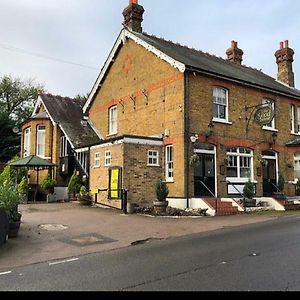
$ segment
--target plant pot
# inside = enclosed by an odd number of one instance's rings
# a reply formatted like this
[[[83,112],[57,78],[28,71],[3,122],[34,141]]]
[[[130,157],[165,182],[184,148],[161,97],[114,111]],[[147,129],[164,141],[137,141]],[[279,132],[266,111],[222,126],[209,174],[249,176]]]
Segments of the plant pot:
[[[78,198],[78,200],[80,204],[80,205],[87,206],[91,206],[92,204],[92,199],[90,197],[86,197],[82,196]]]
[[[14,238],[18,236],[19,228],[20,230],[21,221],[10,221],[9,224],[9,228],[8,237],[10,238]]]
[[[256,199],[245,199],[245,206],[248,207],[256,207]]]
[[[155,201],[154,204],[154,209],[156,214],[159,214],[166,213],[166,210],[168,206],[169,202],[167,201]]]

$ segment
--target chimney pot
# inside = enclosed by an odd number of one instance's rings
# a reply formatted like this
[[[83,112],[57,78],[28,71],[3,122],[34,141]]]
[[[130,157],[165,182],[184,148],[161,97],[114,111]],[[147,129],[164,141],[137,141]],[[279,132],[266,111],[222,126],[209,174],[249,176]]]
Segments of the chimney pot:
[[[280,42],[280,49],[283,49],[284,47],[284,42]]]
[[[289,46],[289,41],[287,40],[285,40],[285,48],[288,48]]]

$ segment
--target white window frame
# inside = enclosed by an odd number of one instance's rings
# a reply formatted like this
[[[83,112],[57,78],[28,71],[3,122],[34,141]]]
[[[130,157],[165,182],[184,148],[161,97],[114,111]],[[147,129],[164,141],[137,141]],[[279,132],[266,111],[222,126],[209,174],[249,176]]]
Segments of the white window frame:
[[[297,134],[299,134],[300,132],[300,107],[297,107],[297,125],[295,129]]]
[[[276,128],[276,122],[275,117],[276,119],[276,113],[275,115],[269,126],[269,123],[268,125],[264,125],[263,128],[264,130],[279,131]],[[268,105],[272,107],[275,112],[275,101],[271,99],[264,98],[262,101],[262,104],[267,106]]]
[[[253,168],[254,168],[253,163],[253,150],[247,148],[239,147],[233,147],[230,149],[237,149],[237,151],[235,152],[231,151],[227,151],[228,163],[227,168],[230,167],[230,158],[232,157],[236,158],[237,162],[237,166],[233,166],[237,168],[237,177],[227,177],[227,181],[228,180],[231,182],[237,182],[241,183],[246,182],[250,179],[253,183],[254,179],[254,175]],[[241,163],[240,158],[243,158],[241,157],[250,158],[250,177],[241,177]],[[246,150],[251,152],[249,153],[242,153],[241,149],[242,150]]]
[[[26,128],[24,131],[24,143],[23,156],[24,158],[30,156],[31,146],[30,148],[31,144],[31,128]]]
[[[173,145],[169,145],[165,147],[166,159],[166,181],[169,182],[174,182],[174,149]]]
[[[298,181],[300,178],[300,153],[295,153],[294,156],[294,173],[295,181]],[[299,172],[299,176],[296,176],[296,172]],[[299,168],[296,168],[297,167]]]
[[[226,123],[230,123],[229,120],[229,91],[226,89],[222,87],[214,87],[213,90],[213,121],[216,122]],[[225,118],[215,117],[214,114],[214,105],[223,106],[225,106]],[[220,91],[225,92],[225,102],[227,102],[223,104],[218,102],[217,99],[217,91]]]
[[[104,166],[111,166],[111,152],[112,151],[108,150],[106,152],[105,150],[104,161]]]
[[[290,121],[291,129],[291,133],[293,134],[297,133],[295,131],[295,105],[293,104],[291,104],[290,109]]]
[[[118,130],[118,126],[117,125],[118,119],[117,106],[114,106],[109,108],[109,135],[113,135],[117,134]]]
[[[94,167],[96,168],[100,167],[100,153],[98,152],[97,151],[94,155]]]
[[[45,158],[45,154],[46,134],[46,126],[44,125],[38,125],[37,128],[36,149],[36,155],[42,158]],[[40,148],[40,145],[43,146],[41,150]],[[41,137],[42,139],[44,140],[40,141]],[[41,136],[40,134],[42,134],[42,137]],[[40,128],[43,127],[43,129]],[[39,151],[42,150],[44,151]]]
[[[68,156],[68,142],[66,137],[64,136],[63,135],[60,139],[60,156],[61,158],[64,157]]]
[[[148,166],[156,166],[154,167],[160,166],[159,161],[159,151],[157,150],[148,150],[147,165]]]

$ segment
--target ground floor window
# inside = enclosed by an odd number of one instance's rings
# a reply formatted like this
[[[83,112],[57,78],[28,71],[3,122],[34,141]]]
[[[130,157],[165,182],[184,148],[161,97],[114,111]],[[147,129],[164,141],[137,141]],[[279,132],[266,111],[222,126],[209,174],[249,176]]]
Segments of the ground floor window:
[[[166,181],[168,182],[172,182],[174,180],[173,163],[173,147],[172,145],[168,145],[167,147],[166,145]]]
[[[300,179],[300,153],[296,153],[294,156],[294,173],[295,179]]]
[[[244,180],[253,178],[252,177],[253,159],[253,154],[252,150],[244,148],[227,148],[227,178],[239,180],[240,179]]]

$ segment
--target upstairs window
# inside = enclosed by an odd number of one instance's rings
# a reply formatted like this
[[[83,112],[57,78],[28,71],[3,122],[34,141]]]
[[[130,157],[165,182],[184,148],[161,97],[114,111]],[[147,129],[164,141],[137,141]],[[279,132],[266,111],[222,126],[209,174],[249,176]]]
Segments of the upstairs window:
[[[117,134],[117,106],[114,106],[109,109],[109,135],[112,135]]]
[[[24,151],[23,156],[24,158],[30,156],[30,146],[31,134],[31,130],[32,129],[28,128],[26,130],[25,128],[24,135]]]
[[[263,105],[272,107],[275,112],[275,102],[273,100],[267,99],[263,99],[262,102]],[[263,127],[265,129],[267,129],[276,130],[275,125],[275,116],[272,121],[268,124]]]
[[[300,133],[300,107],[297,107],[297,120],[296,127],[295,130],[296,128],[296,133]]]
[[[69,156],[71,149],[70,150],[70,145],[66,137],[64,136],[63,135],[60,139],[60,158]]]
[[[45,135],[46,127],[43,125],[38,125],[37,128],[37,156],[44,157],[45,157]]]
[[[215,87],[213,90],[213,120],[215,121],[228,122],[228,90],[225,89],[220,87]]]
[[[295,105],[291,105],[290,116],[290,121],[291,133],[295,133]]]

